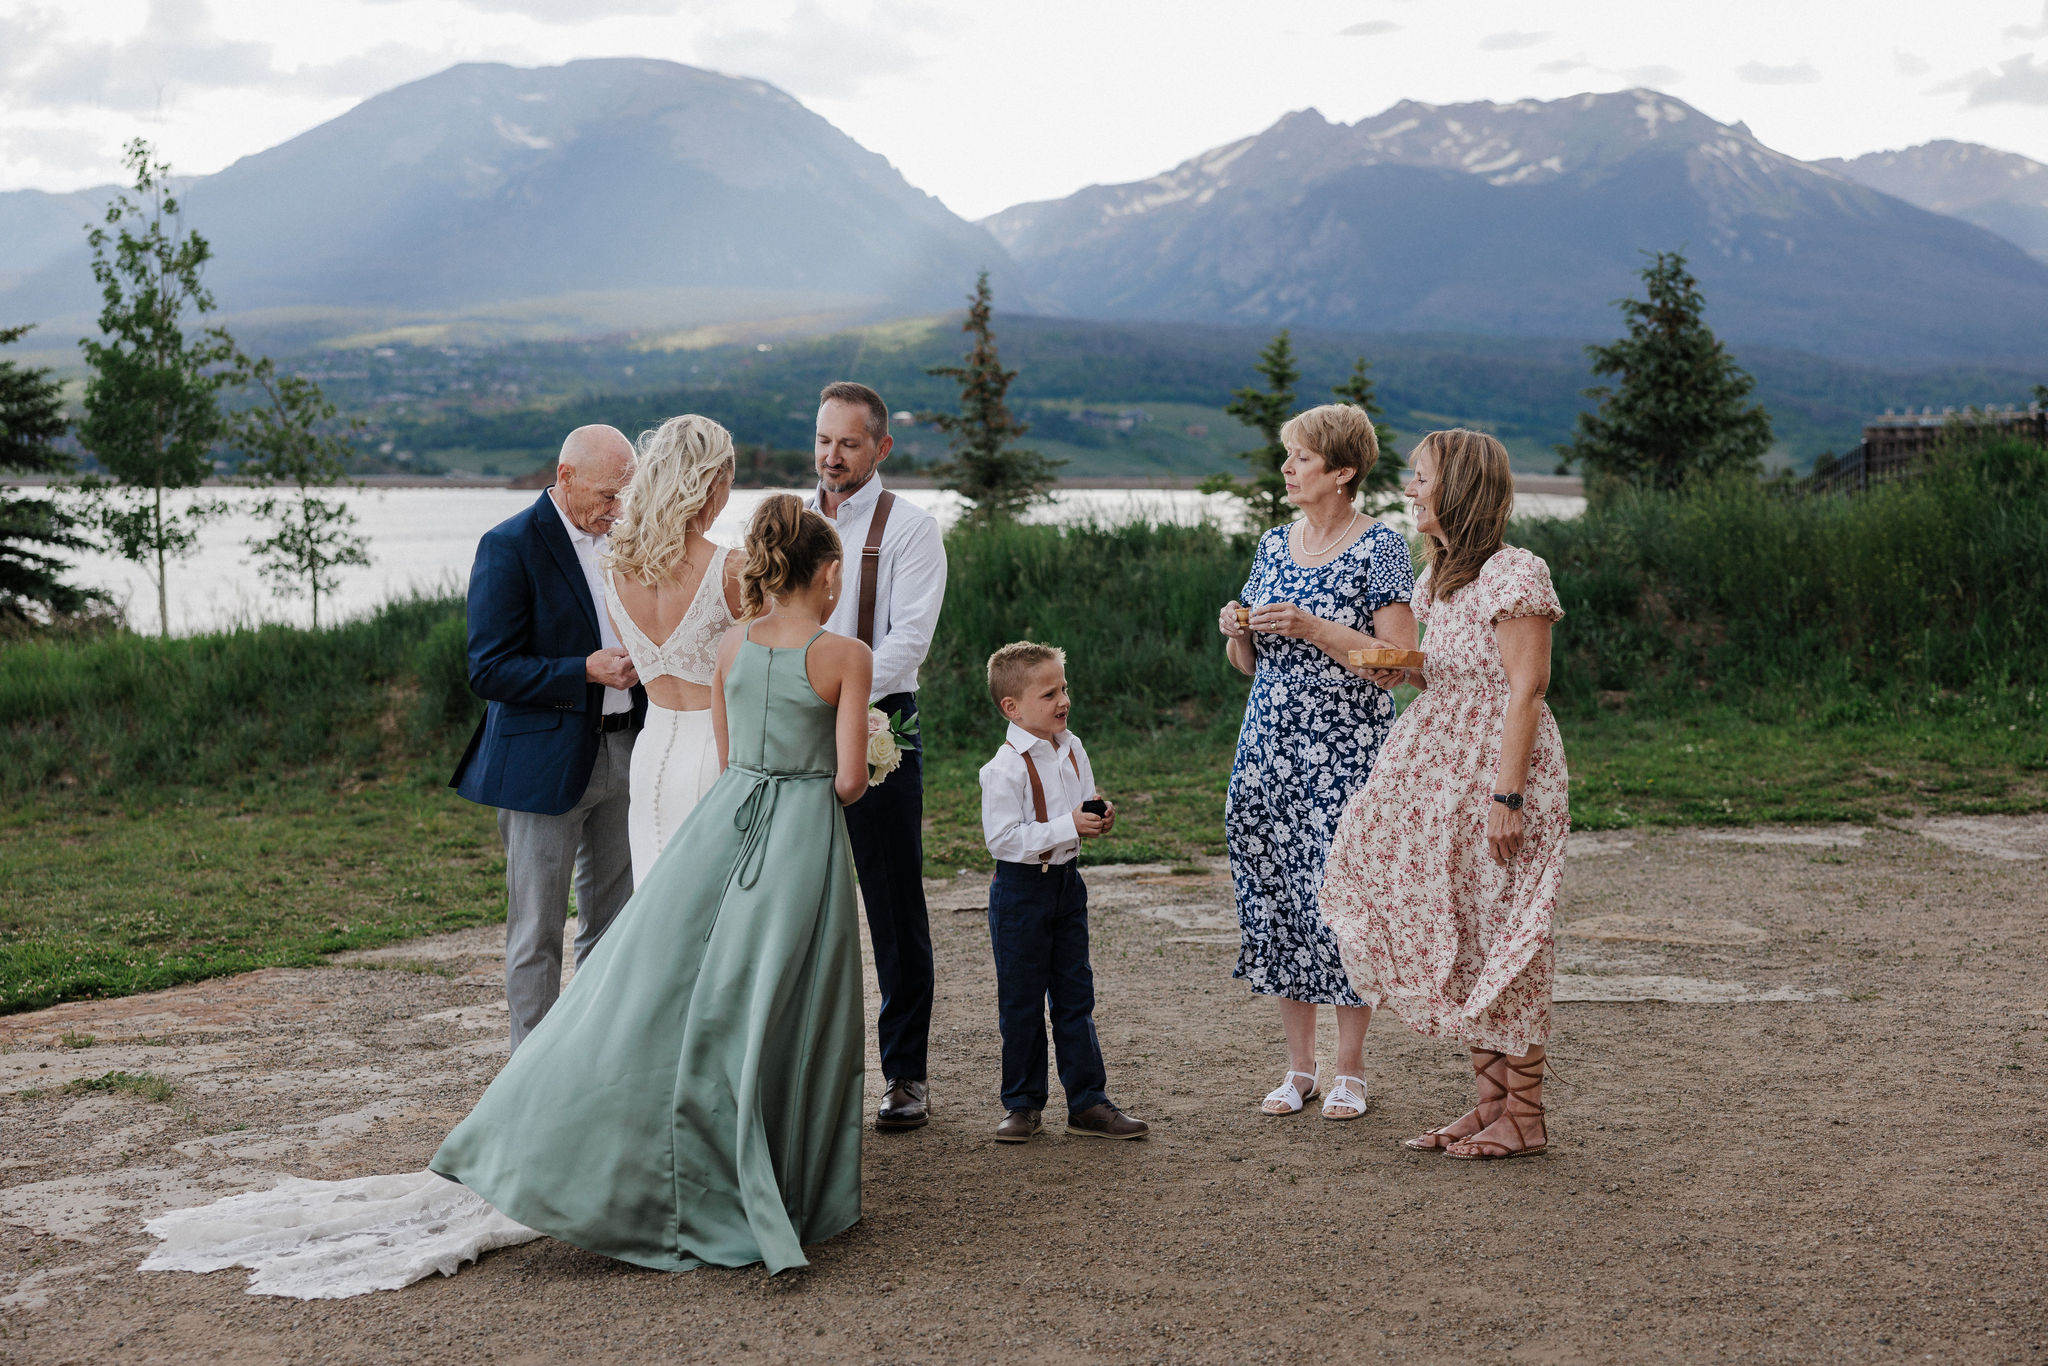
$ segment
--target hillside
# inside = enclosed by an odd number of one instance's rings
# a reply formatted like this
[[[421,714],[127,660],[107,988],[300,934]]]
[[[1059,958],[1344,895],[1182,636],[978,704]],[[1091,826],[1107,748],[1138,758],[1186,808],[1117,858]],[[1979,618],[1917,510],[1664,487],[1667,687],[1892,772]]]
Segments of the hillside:
[[[2048,266],[1980,227],[1927,211],[1768,149],[1740,125],[1722,125],[1669,96],[1641,90],[1556,101],[1433,106],[1407,101],[1354,125],[1332,124],[1313,109],[1289,115],[1258,135],[1200,155],[1146,182],[1088,188],[1062,200],[1016,206],[986,220],[1040,300],[1073,315],[1411,331],[1598,337],[1612,330],[1611,301],[1629,291],[1646,249],[1684,248],[1702,281],[1712,323],[1731,340],[1865,361],[1912,364],[2048,354]]]
[[[1969,221],[2007,238],[2043,261],[2048,261],[2048,166],[2023,156],[1973,144],[1941,140],[1896,151],[1875,152],[1852,159],[1830,159],[1813,163],[1923,208]]]
[[[981,266],[1004,263],[994,242],[796,100],[767,84],[654,60],[611,58],[536,69],[469,63],[373,97],[336,119],[189,185],[186,218],[217,250],[207,278],[227,314],[268,310],[274,323],[311,311],[358,329],[481,313],[517,321],[552,320],[583,334],[680,323],[801,315],[872,316],[951,305]],[[61,197],[21,192],[0,196],[0,317],[25,320],[91,313],[95,299],[79,226],[102,191]]]
[[[388,468],[453,468],[499,475],[520,474],[549,458],[570,426],[601,421],[635,432],[677,412],[704,412],[729,426],[744,449],[807,452],[817,391],[827,380],[851,377],[876,386],[899,412],[955,408],[957,390],[925,368],[955,361],[964,343],[954,318],[924,318],[792,341],[665,351],[617,342],[521,345],[501,348],[393,347],[312,355],[301,362],[349,412],[367,419],[366,448]],[[1025,443],[1068,461],[1067,476],[1148,479],[1241,469],[1230,457],[1255,441],[1221,410],[1235,387],[1255,382],[1252,366],[1268,330],[1227,325],[1107,322],[999,314],[996,325],[1004,364],[1018,371],[1011,402],[1032,427]],[[1323,399],[1360,354],[1372,359],[1380,394],[1404,450],[1423,430],[1452,425],[1481,425],[1506,441],[1519,469],[1548,473],[1556,464],[1551,445],[1568,439],[1590,377],[1580,344],[1552,339],[1350,333],[1303,328],[1293,334],[1304,375],[1297,392],[1303,405]],[[1783,461],[1798,467],[1856,443],[1864,417],[1888,408],[2026,402],[2039,371],[1979,366],[1900,370],[1743,347],[1737,357],[1757,375],[1759,396],[1773,414]],[[899,449],[920,462],[944,457],[946,444],[930,426],[897,424]]]

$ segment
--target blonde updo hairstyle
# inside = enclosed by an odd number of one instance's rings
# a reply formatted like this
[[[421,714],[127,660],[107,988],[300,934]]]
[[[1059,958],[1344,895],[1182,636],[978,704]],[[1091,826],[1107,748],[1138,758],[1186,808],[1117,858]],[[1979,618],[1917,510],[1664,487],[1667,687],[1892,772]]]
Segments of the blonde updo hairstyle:
[[[1465,429],[1450,429],[1425,434],[1411,455],[1411,463],[1426,447],[1435,458],[1435,515],[1440,530],[1426,538],[1430,601],[1442,601],[1476,579],[1486,562],[1500,549],[1514,502],[1514,487],[1506,448],[1493,436]]]
[[[690,530],[707,531],[697,524],[722,479],[730,480],[735,471],[734,443],[726,428],[707,417],[690,414],[672,417],[653,430],[643,432],[637,443],[636,466],[619,519],[610,534],[607,565],[644,584],[654,584],[669,578],[683,564]]]
[[[842,559],[841,543],[832,523],[792,494],[778,493],[765,500],[754,513],[745,540],[746,563],[742,573],[742,617],[749,620],[766,613],[769,601],[808,586],[826,564]]]
[[[1363,409],[1351,404],[1324,404],[1297,414],[1280,427],[1279,435],[1283,444],[1293,443],[1319,455],[1331,473],[1348,470],[1355,473],[1346,484],[1346,493],[1355,500],[1362,487],[1366,473],[1374,467],[1381,453],[1373,420]]]

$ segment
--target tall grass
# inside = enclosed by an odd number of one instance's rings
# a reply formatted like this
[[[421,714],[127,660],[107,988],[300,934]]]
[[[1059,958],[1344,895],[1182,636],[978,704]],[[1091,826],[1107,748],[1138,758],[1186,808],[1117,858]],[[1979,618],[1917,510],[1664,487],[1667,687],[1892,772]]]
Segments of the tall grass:
[[[479,710],[463,679],[463,605],[456,599],[415,599],[392,603],[370,617],[317,631],[277,625],[166,640],[118,632],[84,639],[18,640],[0,647],[0,796],[13,797],[55,785],[113,796],[160,786],[224,786],[253,774],[317,763],[368,763],[398,740],[438,757],[452,734],[465,732]]]
[[[1255,539],[1207,524],[1190,526],[1136,522],[1124,525],[1012,526],[956,531],[948,538],[948,584],[939,629],[921,679],[920,704],[936,743],[944,749],[993,749],[1005,726],[986,693],[987,656],[1006,642],[1027,638],[1064,647],[1076,707],[1075,728],[1087,735],[1152,730],[1168,724],[1207,724],[1223,715],[1235,726],[1248,682],[1225,661],[1215,623],[1219,608],[1240,592],[1250,563]]]
[[[2032,695],[2048,670],[2048,452],[2010,440],[1956,448],[1927,476],[1853,496],[1795,498],[1750,480],[1728,480],[1679,495],[1640,492],[1594,505],[1581,519],[1517,523],[1509,537],[1546,558],[1568,616],[1558,630],[1552,697],[1562,706],[1590,707],[1602,692],[1627,693],[1633,707],[1666,710],[1694,707],[1703,694],[1772,716],[1864,721],[1885,710],[1991,705],[2039,714]]]

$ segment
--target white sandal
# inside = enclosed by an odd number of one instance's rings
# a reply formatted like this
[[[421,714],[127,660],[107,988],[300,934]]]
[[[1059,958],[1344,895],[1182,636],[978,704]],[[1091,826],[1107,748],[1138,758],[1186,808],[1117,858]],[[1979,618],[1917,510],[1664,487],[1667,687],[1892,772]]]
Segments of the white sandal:
[[[1336,1121],[1350,1121],[1361,1117],[1367,1110],[1366,1084],[1364,1078],[1339,1075],[1323,1102],[1321,1113],[1324,1119]],[[1353,1110],[1352,1114],[1337,1114],[1332,1112],[1333,1107],[1345,1107]],[[1356,1082],[1356,1090],[1351,1086]]]
[[[1280,1085],[1264,1097],[1261,1107],[1263,1113],[1274,1116],[1292,1115],[1303,1110],[1308,1102],[1314,1100],[1318,1094],[1316,1073],[1305,1073],[1290,1071]],[[1305,1092],[1295,1085],[1295,1078],[1306,1077],[1311,1084]],[[1271,1108],[1276,1102],[1286,1107],[1278,1110]]]

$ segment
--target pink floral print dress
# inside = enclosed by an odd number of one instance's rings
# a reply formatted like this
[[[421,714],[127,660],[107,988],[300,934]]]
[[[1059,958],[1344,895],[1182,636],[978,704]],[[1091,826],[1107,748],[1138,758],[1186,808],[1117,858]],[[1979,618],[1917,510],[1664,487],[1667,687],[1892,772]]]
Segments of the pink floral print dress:
[[[1563,617],[1545,562],[1527,550],[1505,546],[1484,565],[1477,579],[1439,604],[1428,601],[1428,575],[1417,585],[1413,608],[1425,627],[1426,687],[1395,723],[1368,781],[1349,802],[1333,836],[1319,903],[1353,987],[1369,1005],[1387,1005],[1419,1033],[1519,1055],[1548,1039],[1555,952],[1552,919],[1569,834],[1568,775],[1561,739],[1548,706],[1542,708],[1525,787],[1525,845],[1508,867],[1494,863],[1485,835],[1509,692],[1494,624],[1521,616]]]

